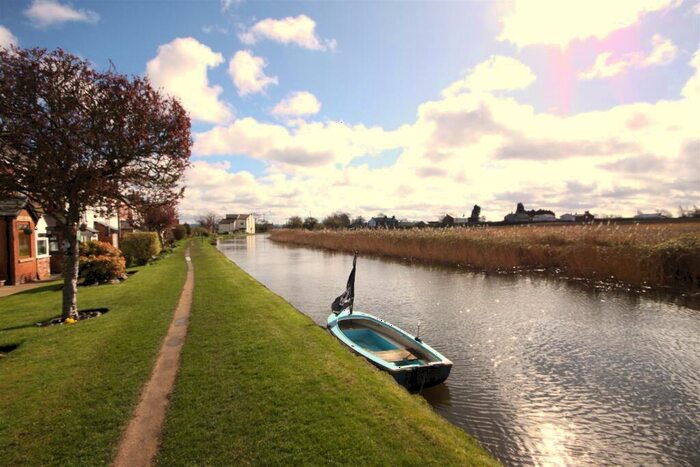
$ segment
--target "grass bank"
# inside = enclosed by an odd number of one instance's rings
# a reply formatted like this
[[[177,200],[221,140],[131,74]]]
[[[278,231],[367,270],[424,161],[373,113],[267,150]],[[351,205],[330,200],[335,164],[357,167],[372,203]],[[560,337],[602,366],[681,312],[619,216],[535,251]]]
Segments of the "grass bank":
[[[271,233],[271,238],[276,241],[340,251],[358,251],[362,253],[464,266],[487,270],[542,268],[563,270],[569,276],[597,279],[612,279],[634,285],[668,286],[690,289],[700,289],[700,222],[644,225],[604,225],[539,226],[535,225],[444,229],[327,231],[276,230]]]
[[[190,326],[182,355],[182,364],[174,392],[158,461],[162,465],[198,464],[203,465],[323,465],[327,464],[378,465],[492,465],[496,462],[470,437],[435,414],[422,397],[409,394],[391,379],[345,349],[325,331],[256,281],[208,244],[195,242],[192,251],[196,279]]]
[[[15,350],[0,359],[0,465],[91,465],[108,464],[112,459],[123,428],[132,414],[142,388],[149,376],[163,337],[166,333],[184,282],[186,267],[181,247],[173,253],[149,266],[142,267],[123,284],[80,288],[78,294],[79,308],[108,307],[110,312],[100,317],[70,325],[37,328],[34,323],[60,315],[61,303],[60,284],[56,283],[0,299],[0,346],[20,344]]]

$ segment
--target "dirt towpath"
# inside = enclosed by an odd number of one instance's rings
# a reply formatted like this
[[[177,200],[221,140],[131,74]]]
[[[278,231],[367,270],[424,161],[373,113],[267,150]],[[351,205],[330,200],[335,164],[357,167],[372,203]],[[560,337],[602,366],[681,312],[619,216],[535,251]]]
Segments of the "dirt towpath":
[[[186,251],[187,273],[186,280],[174,316],[160,350],[151,376],[142,393],[140,401],[121,439],[114,465],[118,467],[135,467],[150,466],[158,450],[162,430],[169,403],[169,399],[180,364],[180,356],[187,332],[194,285],[194,272],[189,247]]]

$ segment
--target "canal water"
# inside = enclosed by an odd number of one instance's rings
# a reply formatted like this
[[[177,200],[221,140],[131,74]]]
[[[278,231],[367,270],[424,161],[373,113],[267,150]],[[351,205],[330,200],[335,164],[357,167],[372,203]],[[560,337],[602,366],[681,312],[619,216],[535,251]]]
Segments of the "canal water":
[[[420,337],[455,363],[447,383],[424,391],[424,396],[441,415],[480,440],[484,446],[506,465],[700,465],[700,312],[694,304],[596,288],[543,276],[509,276],[468,272],[462,270],[365,257],[358,258],[355,309],[375,314],[414,334],[420,325]],[[333,299],[343,291],[352,263],[351,255],[283,245],[257,234],[220,243],[221,251],[254,277],[317,322],[324,325]]]

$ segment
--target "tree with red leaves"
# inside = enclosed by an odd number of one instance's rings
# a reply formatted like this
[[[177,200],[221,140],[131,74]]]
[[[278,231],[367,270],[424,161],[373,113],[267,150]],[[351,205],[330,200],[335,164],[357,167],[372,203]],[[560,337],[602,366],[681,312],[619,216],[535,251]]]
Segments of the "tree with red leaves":
[[[162,246],[165,246],[165,232],[171,228],[178,224],[177,207],[173,204],[158,204],[152,205],[148,204],[137,208],[138,219],[134,219],[132,223],[134,226],[158,233]]]
[[[114,211],[121,204],[175,205],[183,193],[182,176],[189,163],[191,142],[190,119],[179,102],[154,90],[146,78],[121,76],[112,69],[102,72],[94,70],[87,61],[59,49],[54,51],[0,47],[0,196],[23,194],[56,219],[63,234],[65,259],[63,297],[63,318],[77,316],[77,287],[79,260],[77,237],[81,214],[88,206]]]

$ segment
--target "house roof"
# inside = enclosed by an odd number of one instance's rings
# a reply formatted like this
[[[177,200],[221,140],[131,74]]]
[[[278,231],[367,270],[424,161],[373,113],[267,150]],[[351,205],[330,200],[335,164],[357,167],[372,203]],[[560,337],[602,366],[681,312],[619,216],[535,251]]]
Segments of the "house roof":
[[[226,224],[231,223],[237,220],[247,220],[247,218],[252,216],[252,214],[227,214],[225,219],[223,219],[218,223],[221,224]]]
[[[376,222],[399,222],[395,219],[395,215],[390,218],[386,216],[382,217],[374,217],[370,219],[373,220]]]
[[[21,196],[12,198],[0,199],[0,216],[7,216],[14,217],[18,216],[23,209],[27,209],[35,219],[39,219],[39,214],[32,204],[28,200],[27,196]]]

